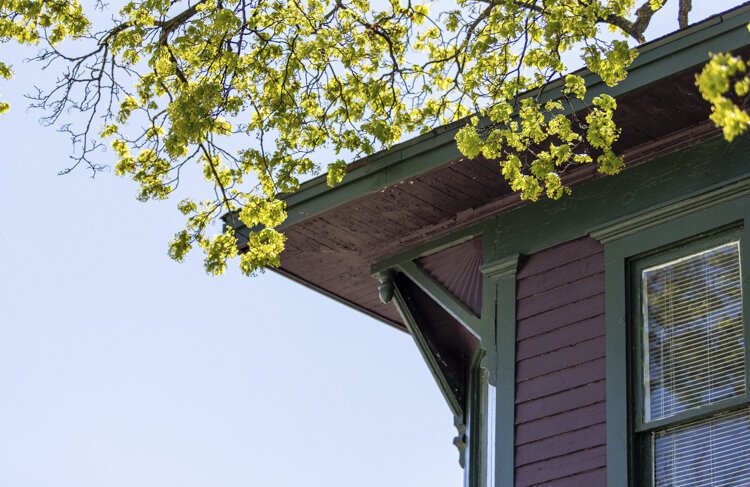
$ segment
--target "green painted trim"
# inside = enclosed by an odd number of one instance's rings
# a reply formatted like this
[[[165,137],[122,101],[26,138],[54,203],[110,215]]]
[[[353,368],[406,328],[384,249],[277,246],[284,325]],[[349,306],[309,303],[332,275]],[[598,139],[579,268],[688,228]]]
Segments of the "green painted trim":
[[[494,242],[493,255],[531,254],[591,233],[598,235],[613,222],[629,219],[634,215],[646,214],[654,209],[701,195],[706,192],[750,178],[750,165],[746,154],[750,154],[750,135],[745,135],[728,144],[722,137],[716,137],[626,170],[617,175],[600,178],[577,186],[571,195],[558,200],[545,199],[510,210],[480,223],[382,260],[371,267],[373,274],[403,262],[432,253],[434,248],[443,248],[453,242],[484,233],[486,242]]]
[[[316,183],[282,198],[286,201],[288,217],[280,227],[282,229],[318,215],[323,212],[345,204],[365,195],[416,176],[446,164],[461,157],[454,140],[457,131],[463,123],[437,128],[425,136],[398,145],[387,151],[373,155],[364,165],[350,172],[339,185],[332,188],[327,185],[324,177]]]
[[[657,227],[652,227],[635,234],[605,244],[605,252],[610,249],[624,258],[644,257],[649,254],[656,253],[675,245],[682,245],[692,239],[698,240],[707,236],[727,231],[732,227],[739,227],[750,212],[750,194],[728,202],[719,207],[708,208],[664,223]]]
[[[605,242],[606,368],[607,466],[608,487],[628,487],[640,484],[641,476],[648,473],[648,469],[635,458],[649,446],[638,440],[635,435],[637,419],[634,415],[638,413],[641,393],[633,382],[641,375],[634,369],[636,357],[630,356],[638,349],[632,329],[638,321],[637,312],[629,309],[630,305],[637,300],[632,267],[635,259],[643,259],[677,246],[684,247],[689,241],[700,242],[727,235],[728,229],[744,224],[742,235],[748,235],[748,222],[750,218],[750,194],[738,190],[744,181],[726,184],[724,188],[713,188],[701,195],[686,196],[682,204],[674,203],[656,208],[654,212],[656,224],[641,224],[647,215],[641,214],[625,221],[635,222],[633,226],[619,224],[613,227],[627,231],[597,233],[605,238],[620,235]],[[745,312],[745,333],[747,338],[749,312]],[[749,259],[741,259],[744,273]],[[748,305],[747,297],[743,297],[743,307]],[[724,402],[725,407],[734,406],[729,402]],[[749,286],[745,276],[743,286]],[[747,241],[740,246],[748,248]],[[691,198],[698,203],[691,204]],[[730,200],[729,194],[736,196]]]
[[[670,244],[668,248],[663,247],[652,249],[645,255],[635,257],[628,267],[629,287],[629,297],[626,301],[629,311],[627,330],[631,344],[628,348],[631,362],[628,371],[631,375],[629,400],[630,404],[630,441],[631,483],[639,483],[645,485],[654,485],[654,471],[652,461],[654,452],[651,431],[665,428],[669,426],[698,420],[721,411],[736,409],[739,404],[747,403],[747,393],[742,397],[735,397],[717,403],[686,411],[664,419],[651,421],[644,426],[645,397],[644,378],[647,373],[643,359],[646,355],[644,340],[645,336],[642,312],[642,289],[641,274],[643,269],[695,253],[740,238],[736,222],[728,229],[726,225],[715,229],[709,234],[693,235],[690,239]],[[710,220],[711,212],[723,210],[713,209],[707,213]]]
[[[448,235],[411,248],[401,253],[386,258],[372,265],[370,271],[373,275],[404,262],[413,260],[430,255],[471,240],[482,235],[489,222],[483,222],[478,224],[462,229]]]
[[[495,487],[497,484],[496,476],[497,472],[497,452],[498,448],[497,441],[497,387],[491,382],[489,378],[491,374],[489,370],[483,368],[487,380],[483,380],[485,400],[484,403],[487,412],[484,431],[486,439],[484,453],[485,453],[484,478],[486,487]]]
[[[647,425],[637,426],[633,429],[634,433],[640,434],[663,429],[683,423],[688,423],[700,420],[710,416],[728,411],[739,409],[750,404],[750,397],[747,393],[738,396],[734,396],[715,403],[709,404],[696,409],[684,411],[675,415],[659,420],[651,421]]]
[[[628,370],[630,377],[630,391],[629,397],[631,414],[630,427],[633,435],[638,431],[645,413],[645,379],[647,375],[645,358],[647,354],[644,341],[647,337],[644,332],[643,311],[643,296],[642,271],[644,267],[644,262],[662,255],[663,252],[656,250],[653,255],[631,261],[627,268],[629,284],[629,293],[625,299],[625,304],[628,308],[628,318],[626,327],[631,345],[627,348],[630,352],[630,364]],[[639,452],[633,452],[632,459],[640,460]],[[647,446],[647,442],[638,442],[636,437],[632,443]],[[633,478],[640,478],[635,473]],[[672,260],[670,257],[664,260]]]
[[[743,290],[750,290],[750,214],[745,218],[743,226],[739,231],[740,245],[740,268]],[[744,343],[746,351],[750,351],[750,292],[742,292],[742,301],[744,333]],[[750,353],[747,353],[745,363],[746,383],[746,390],[750,395]]]
[[[595,96],[606,92],[613,97],[631,91],[655,81],[706,62],[710,52],[725,52],[737,49],[748,44],[748,33],[746,27],[750,18],[750,6],[745,5],[736,9],[714,16],[687,29],[678,31],[639,48],[640,55],[631,66],[629,75],[625,80],[614,87],[608,87],[601,81],[591,89],[587,90],[587,95]],[[636,74],[637,79],[630,79]]]
[[[604,177],[576,187],[572,195],[556,201],[542,200],[499,215],[494,219],[498,255],[519,253],[528,255],[591,233],[614,221],[664,206],[681,199],[687,199],[698,196],[703,193],[750,177],[750,165],[747,160],[750,149],[750,135],[729,143],[718,137],[642,165],[628,169],[617,175]]]
[[[644,224],[638,231],[607,242],[605,246],[605,262],[607,357],[607,431],[608,479],[611,486],[628,486],[632,465],[631,427],[627,400],[629,388],[627,334],[626,285],[628,277],[625,259],[688,237],[710,231],[718,226],[740,220],[750,207],[750,194],[727,201],[717,196],[731,194],[738,195],[750,173],[747,156],[750,152],[750,137],[743,137],[730,144],[716,138],[625,171],[619,175],[595,180],[577,187],[572,196],[559,201],[540,201],[500,215],[482,226],[488,231],[482,236],[486,260],[485,271],[503,269],[502,260],[493,257],[536,252],[589,233],[601,230],[611,221],[623,222],[643,217],[649,210],[660,216],[659,225]],[[497,339],[485,330],[481,335],[483,347],[488,347],[488,360],[497,360],[495,382],[497,389],[496,442],[496,485],[513,485],[505,475],[513,475],[513,422],[514,406],[505,391],[514,391],[514,374],[509,371],[516,364],[510,359],[514,354],[515,320],[503,313],[515,309],[515,283],[513,278],[501,288],[502,277],[494,286]],[[491,288],[493,281],[485,276],[484,285]],[[457,239],[456,234],[444,238],[444,242]],[[690,204],[694,198],[702,204]],[[464,235],[472,229],[463,229]]]
[[[457,430],[457,434],[453,441],[454,446],[459,450],[459,464],[463,470],[465,469],[466,463],[467,437],[467,430],[465,416],[458,416],[454,415],[454,426]]]
[[[481,226],[488,231],[483,236],[483,243],[489,243],[484,255],[501,256],[533,253],[579,237],[604,228],[611,221],[621,222],[654,210],[661,217],[659,225],[646,225],[640,230],[605,244],[607,326],[607,396],[609,404],[607,430],[610,486],[626,485],[631,465],[630,429],[627,402],[623,400],[629,388],[625,352],[620,347],[627,339],[624,303],[626,272],[625,263],[618,255],[635,255],[664,245],[658,234],[662,233],[675,240],[685,231],[699,233],[711,230],[720,222],[706,214],[720,208],[724,217],[738,218],[750,205],[750,196],[743,196],[727,202],[717,203],[716,195],[729,194],[743,185],[750,175],[747,155],[750,151],[750,137],[743,137],[730,144],[716,138],[625,171],[618,175],[595,180],[577,187],[571,196],[558,201],[539,201],[500,215]],[[515,309],[513,300],[502,301],[504,296],[515,295],[514,283],[507,283],[508,289],[495,288],[497,321],[495,347],[487,342],[495,337],[487,331],[481,332],[482,346],[497,351],[487,359],[497,361],[495,383],[498,390],[496,433],[497,447],[497,485],[513,485],[503,483],[504,474],[512,475],[513,453],[509,438],[513,438],[514,427],[511,422],[514,407],[503,392],[514,389],[514,376],[511,372],[514,340],[503,337],[515,336],[515,329],[502,324],[504,310]],[[485,271],[504,267],[495,260],[484,264]],[[688,204],[693,197],[706,205]],[[724,210],[732,208],[737,212],[733,216]],[[455,234],[443,239],[448,241],[457,239]],[[688,212],[672,211],[679,207]],[[485,276],[485,286],[492,281]],[[463,229],[464,235],[473,229]],[[509,444],[504,447],[499,446],[505,441]],[[503,352],[503,343],[509,348]]]
[[[357,167],[349,172],[341,183],[333,188],[328,187],[324,175],[303,183],[299,191],[282,197],[287,203],[288,218],[280,228],[285,228],[380,189],[442,166],[462,156],[454,143],[455,132],[466,123],[466,119],[439,128],[359,161]],[[608,87],[595,75],[586,70],[576,72],[585,78],[590,98],[605,92],[615,97],[635,90],[657,80],[705,62],[708,58],[709,51],[720,52],[736,49],[748,44],[748,35],[745,27],[750,19],[750,7],[744,6],[727,13],[710,18],[689,28],[640,47],[640,54],[630,68],[630,75],[616,87]],[[542,101],[559,97],[562,82],[558,80],[545,86]],[[533,91],[523,96],[536,96],[539,91]]]
[[[394,269],[387,269],[377,274],[378,284],[378,296],[383,304],[388,304],[393,298],[395,290],[394,280],[396,273]]]
[[[513,276],[516,274],[519,262],[519,254],[514,254],[503,259],[496,260],[483,265],[480,267],[480,271],[488,278],[494,281],[497,281],[503,278]]]
[[[627,78],[613,87],[607,86],[598,76],[584,68],[574,73],[584,78],[587,88],[586,101],[605,93],[615,98],[673,74],[686,70],[706,62],[711,52],[726,52],[740,48],[748,44],[748,35],[746,27],[750,18],[750,6],[746,5],[728,12],[711,17],[695,25],[639,47],[639,55],[628,70],[629,74]],[[559,98],[563,81],[559,79],[545,86],[542,94],[539,98],[542,103]],[[587,105],[579,101],[574,101],[571,106],[575,110],[587,109]],[[521,97],[537,95],[540,90],[535,90]],[[566,108],[565,113],[571,112]]]
[[[443,287],[422,270],[413,262],[406,262],[399,264],[398,269],[406,275],[426,293],[439,305],[458,321],[480,340],[482,328],[481,323],[481,319],[475,315]]]
[[[436,359],[429,347],[425,338],[417,322],[414,318],[409,309],[402,294],[396,284],[393,301],[397,310],[401,316],[409,332],[413,338],[425,362],[454,416],[463,416],[463,410],[462,406],[452,391],[446,378],[442,372]]]
[[[629,409],[628,365],[628,341],[626,307],[627,272],[623,257],[618,250],[605,245],[605,335],[606,359],[605,363],[606,373],[606,429],[607,487],[630,487],[629,481],[632,461],[631,457]]]
[[[482,339],[491,349],[491,352],[486,360],[487,366],[491,373],[490,380],[492,384],[496,384],[496,349],[497,345],[496,328],[496,306],[497,296],[495,284],[486,274],[482,273],[482,324],[483,328]],[[495,246],[495,232],[486,232],[482,234],[483,263],[487,263],[496,260],[494,252]],[[489,361],[493,362],[491,365]]]
[[[750,178],[726,185],[686,200],[682,199],[655,210],[646,211],[635,216],[624,219],[591,232],[592,237],[604,243],[618,239],[664,223],[688,214],[718,205],[736,198],[750,194]]]
[[[484,265],[483,271],[494,285],[496,294],[496,386],[497,390],[495,436],[495,473],[494,477],[496,486],[513,486],[515,475],[514,443],[515,439],[516,341],[516,276],[521,255],[515,254]]]
[[[469,389],[467,409],[467,422],[469,434],[468,461],[468,467],[464,472],[464,486],[469,487],[495,487],[494,478],[494,459],[488,454],[496,448],[494,440],[494,431],[490,431],[489,427],[495,423],[495,412],[494,408],[495,388],[490,382],[491,371],[487,368],[487,350],[478,348],[472,359],[469,375]]]
[[[478,346],[473,355],[469,369],[467,380],[467,400],[465,416],[467,435],[467,446],[465,454],[466,466],[464,470],[464,487],[479,487],[477,482],[481,475],[481,458],[477,453],[482,449],[482,441],[481,428],[485,410],[482,403],[481,384],[481,364],[484,359],[486,351]]]

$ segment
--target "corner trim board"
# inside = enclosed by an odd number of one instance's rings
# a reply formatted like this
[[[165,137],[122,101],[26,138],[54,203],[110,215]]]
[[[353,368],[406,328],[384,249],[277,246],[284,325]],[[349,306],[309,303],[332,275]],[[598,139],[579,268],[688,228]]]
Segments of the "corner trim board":
[[[496,418],[494,426],[495,450],[495,462],[493,478],[496,486],[513,486],[515,481],[515,413],[516,339],[516,276],[523,256],[519,254],[513,254],[483,265],[482,273],[494,284],[496,296],[495,332],[496,342],[496,396],[495,400]]]

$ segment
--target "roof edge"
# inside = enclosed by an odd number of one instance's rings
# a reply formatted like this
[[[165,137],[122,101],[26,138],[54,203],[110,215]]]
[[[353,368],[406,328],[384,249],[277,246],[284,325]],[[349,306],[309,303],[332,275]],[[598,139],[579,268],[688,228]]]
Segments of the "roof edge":
[[[392,320],[386,317],[354,303],[339,295],[326,290],[297,275],[282,268],[269,268],[271,271],[302,285],[307,288],[322,295],[332,299],[348,307],[353,310],[363,314],[388,325],[401,332],[409,333],[404,324]]]
[[[461,157],[454,143],[455,132],[466,123],[467,118],[436,128],[428,132],[351,163],[354,167],[336,187],[328,187],[324,174],[303,183],[298,191],[281,197],[287,202],[288,217],[281,228],[288,227],[357,198],[441,166]],[[708,60],[710,51],[732,51],[750,42],[745,26],[750,22],[750,1],[732,10],[715,15],[684,29],[654,40],[638,48],[639,56],[631,66],[629,75],[624,81],[613,87],[606,86],[599,77],[587,69],[577,70],[577,74],[586,80],[587,95],[592,97],[605,92],[614,96],[619,96],[647,85],[656,80],[698,65]],[[563,81],[558,79],[543,87],[547,95],[544,100],[558,97]],[[541,90],[533,90],[522,96],[533,96]],[[399,167],[408,159],[408,167]],[[435,154],[439,149],[443,149],[440,155]]]

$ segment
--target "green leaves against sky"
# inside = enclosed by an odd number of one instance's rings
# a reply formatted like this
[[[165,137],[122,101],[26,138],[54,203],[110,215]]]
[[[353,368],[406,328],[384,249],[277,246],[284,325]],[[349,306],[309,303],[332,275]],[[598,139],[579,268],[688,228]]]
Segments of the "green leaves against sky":
[[[209,196],[196,195],[178,202],[186,223],[170,244],[169,255],[179,261],[195,246],[204,249],[206,271],[219,275],[239,252],[232,229],[212,236],[218,218],[228,213],[250,227],[249,250],[238,257],[244,274],[278,265],[285,238],[277,229],[285,219],[285,205],[278,195],[298,190],[301,180],[325,168],[330,186],[339,183],[346,174],[345,162],[390,146],[403,138],[461,118],[472,116],[455,137],[460,151],[468,157],[482,156],[497,160],[508,183],[526,199],[558,198],[569,191],[560,177],[577,164],[596,164],[602,173],[617,173],[623,161],[611,148],[620,134],[612,119],[617,103],[607,95],[587,99],[583,79],[571,73],[565,59],[584,64],[611,86],[624,79],[651,15],[664,3],[652,1],[637,6],[633,0],[459,0],[452,10],[430,13],[430,3],[306,0],[200,0],[196,2],[153,0],[127,2],[109,25],[92,26],[78,1],[0,0],[0,42],[40,43],[43,49],[37,60],[54,65],[63,73],[53,88],[35,95],[34,105],[45,110],[47,123],[75,121],[65,126],[75,144],[74,164],[100,170],[92,154],[106,140],[116,155],[115,173],[135,180],[140,200],[169,198],[186,172],[200,168]],[[716,56],[699,77],[700,92],[713,104],[713,119],[730,139],[746,129],[750,120],[736,100],[749,92],[744,61],[728,56]],[[565,79],[562,98],[549,101],[542,90],[521,96],[561,77]],[[0,62],[0,76],[11,77],[11,68]],[[323,162],[320,153],[338,155]],[[8,105],[0,101],[0,112],[8,111]]]

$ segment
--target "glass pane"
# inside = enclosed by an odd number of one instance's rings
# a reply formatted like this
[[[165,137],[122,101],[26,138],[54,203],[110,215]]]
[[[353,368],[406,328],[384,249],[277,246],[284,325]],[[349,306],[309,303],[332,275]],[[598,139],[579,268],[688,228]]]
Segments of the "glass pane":
[[[743,328],[742,323],[741,286],[738,242],[732,242],[715,248],[644,270],[642,274],[644,327],[644,350],[648,352],[644,358],[644,420],[649,422],[745,393]]]
[[[739,411],[722,415],[664,430],[653,435],[655,485],[667,487],[700,486],[750,486],[750,410],[744,409]]]

